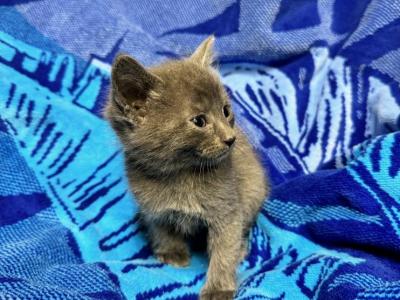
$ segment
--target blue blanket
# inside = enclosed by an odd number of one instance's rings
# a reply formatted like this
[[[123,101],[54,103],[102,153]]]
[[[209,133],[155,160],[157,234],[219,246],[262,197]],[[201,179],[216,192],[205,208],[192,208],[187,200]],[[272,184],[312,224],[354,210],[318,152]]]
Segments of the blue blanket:
[[[252,232],[249,256],[238,268],[238,299],[400,299],[400,133],[396,133],[400,126],[400,4],[392,0],[257,0],[95,1],[14,0],[2,2],[0,9],[0,299],[196,299],[205,278],[207,259],[204,254],[194,254],[190,267],[178,268],[162,264],[155,259],[135,216],[137,205],[128,189],[117,139],[100,114],[108,91],[110,63],[117,52],[128,52],[147,65],[187,55],[209,34],[215,34],[222,79],[233,100],[239,124],[249,135],[271,177],[273,192],[264,205]]]

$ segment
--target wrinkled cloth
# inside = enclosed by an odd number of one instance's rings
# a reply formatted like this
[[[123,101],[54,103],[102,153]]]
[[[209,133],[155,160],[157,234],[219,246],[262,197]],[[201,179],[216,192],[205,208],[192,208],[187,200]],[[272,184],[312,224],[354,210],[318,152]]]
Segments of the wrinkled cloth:
[[[400,3],[392,0],[304,0],[138,1],[69,1],[51,0],[33,1],[16,0],[2,2],[0,13],[0,299],[196,299],[204,282],[208,262],[205,254],[194,253],[189,267],[177,268],[160,263],[153,255],[148,241],[135,216],[137,205],[128,187],[119,142],[100,114],[108,93],[111,61],[118,52],[129,53],[147,66],[187,55],[208,35],[214,34],[221,78],[232,99],[238,123],[249,136],[271,179],[272,193],[265,203],[251,232],[249,254],[238,268],[238,299],[398,299],[400,295],[400,104]]]

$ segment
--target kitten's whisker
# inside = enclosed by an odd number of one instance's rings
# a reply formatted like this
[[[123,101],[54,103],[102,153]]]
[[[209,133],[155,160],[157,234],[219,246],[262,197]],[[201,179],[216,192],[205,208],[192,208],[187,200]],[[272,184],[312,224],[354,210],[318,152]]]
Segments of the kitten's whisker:
[[[204,176],[205,171],[204,173],[205,165],[206,164],[203,164],[202,175],[202,180],[204,183],[205,178],[204,180],[205,177]],[[207,162],[206,160],[205,163]]]
[[[201,183],[201,176],[202,174],[201,173],[203,162],[202,158],[200,162],[199,176],[199,180]]]

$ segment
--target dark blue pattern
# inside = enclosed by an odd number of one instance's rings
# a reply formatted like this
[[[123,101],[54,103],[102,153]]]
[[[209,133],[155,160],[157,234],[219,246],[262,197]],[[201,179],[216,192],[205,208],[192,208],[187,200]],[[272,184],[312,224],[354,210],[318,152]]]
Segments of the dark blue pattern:
[[[204,22],[195,25],[195,26],[184,28],[171,30],[163,34],[162,36],[179,33],[207,34],[213,34],[217,37],[228,35],[239,31],[240,4],[240,0],[237,0],[228,7],[220,14]]]
[[[272,26],[272,29],[277,32],[280,31],[284,32],[286,31],[299,29],[316,26],[320,24],[320,18],[318,12],[318,5],[317,0],[299,0],[295,1],[286,0],[282,0],[280,5],[280,9]]]
[[[222,80],[233,101],[238,123],[248,134],[271,177],[273,191],[251,232],[249,255],[238,268],[238,299],[396,299],[400,297],[400,146],[400,38],[400,5],[395,1],[347,0],[317,1],[262,0],[178,1],[98,1],[80,2],[43,0],[39,1],[5,1],[0,8],[0,228],[0,295],[6,299],[196,299],[205,279],[207,261],[205,254],[194,253],[189,268],[179,269],[157,262],[138,220],[137,208],[126,181],[118,141],[100,115],[108,90],[111,62],[118,52],[130,53],[147,65],[188,54],[209,34],[215,34]]]

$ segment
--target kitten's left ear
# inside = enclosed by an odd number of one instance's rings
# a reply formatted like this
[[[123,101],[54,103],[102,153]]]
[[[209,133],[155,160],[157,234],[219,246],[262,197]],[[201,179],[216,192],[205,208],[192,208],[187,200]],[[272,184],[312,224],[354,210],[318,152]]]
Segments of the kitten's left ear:
[[[162,80],[147,70],[133,58],[127,55],[122,55],[117,56],[113,64],[111,78],[113,91],[119,99],[124,105],[134,105],[139,106],[145,103],[151,90]]]
[[[112,66],[111,77],[111,107],[116,108],[117,114],[112,115],[108,113],[108,117],[116,130],[121,132],[121,128],[138,125],[143,121],[145,116],[147,113],[147,104],[152,97],[149,95],[155,95],[155,88],[163,82],[159,77],[152,73],[130,56],[122,54],[117,56]]]
[[[210,66],[213,63],[214,59],[214,52],[213,45],[214,47],[215,37],[211,35],[201,43],[195,51],[190,57],[191,60],[200,65],[206,67]]]

